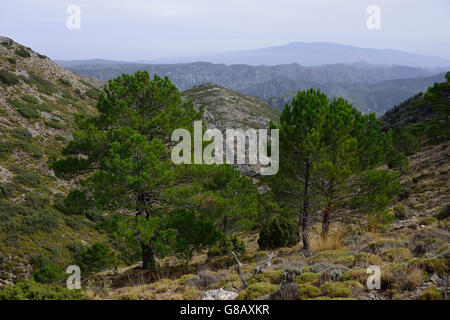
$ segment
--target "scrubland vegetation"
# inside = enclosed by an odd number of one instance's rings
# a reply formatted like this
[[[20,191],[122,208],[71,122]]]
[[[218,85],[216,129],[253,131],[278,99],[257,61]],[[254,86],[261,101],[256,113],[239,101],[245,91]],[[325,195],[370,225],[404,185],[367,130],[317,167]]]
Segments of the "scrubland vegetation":
[[[401,126],[363,114],[343,99],[330,99],[319,90],[300,91],[284,109],[279,120],[268,125],[280,130],[280,172],[274,176],[249,178],[231,165],[174,165],[170,159],[172,130],[180,128],[192,129],[193,120],[202,119],[203,111],[190,100],[184,100],[168,78],[150,77],[146,71],[114,78],[102,91],[85,81],[60,74],[50,79],[30,70],[27,77],[15,76],[15,65],[44,59],[25,49],[3,44],[5,54],[0,73],[2,89],[10,94],[2,100],[1,125],[0,153],[2,178],[0,185],[0,279],[5,279],[0,290],[0,299],[199,299],[205,291],[222,288],[237,293],[237,299],[445,299],[449,270],[449,157],[450,153],[448,116],[450,73],[445,83],[436,84],[413,106],[427,115]],[[65,289],[65,268],[71,264],[79,265],[82,271],[82,290]],[[381,269],[381,290],[368,290],[366,268],[377,264]],[[14,85],[23,88],[13,94]]]

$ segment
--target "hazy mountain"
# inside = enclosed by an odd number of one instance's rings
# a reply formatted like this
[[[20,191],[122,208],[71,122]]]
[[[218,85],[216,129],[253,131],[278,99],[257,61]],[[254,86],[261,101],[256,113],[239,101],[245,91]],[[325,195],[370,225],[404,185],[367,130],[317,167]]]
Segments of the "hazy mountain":
[[[101,80],[111,79],[123,73],[132,73],[138,70],[146,70],[150,73],[168,77],[177,85],[180,90],[185,90],[197,85],[213,82],[230,89],[266,100],[275,106],[282,107],[295,91],[310,88],[320,88],[332,96],[342,96],[353,102],[355,106],[364,111],[381,113],[403,100],[425,89],[436,81],[441,81],[443,76],[435,76],[436,70],[399,66],[373,65],[361,62],[350,64],[337,64],[309,67],[305,67],[295,63],[286,65],[268,66],[235,65],[215,64],[203,62],[181,64],[166,64],[156,65],[129,63],[108,63],[104,61],[97,65],[90,60],[87,64],[74,66],[67,65],[70,70],[76,73],[96,77]]]
[[[245,90],[245,94],[256,95],[261,92],[265,94],[263,98],[272,105],[281,109],[296,93],[298,89],[319,88],[331,97],[341,97],[345,98],[363,112],[375,112],[378,116],[408,98],[420,92],[425,92],[427,88],[437,82],[442,82],[445,78],[445,73],[429,77],[419,77],[407,79],[401,79],[387,80],[375,83],[322,83],[302,82],[296,83],[289,79],[274,79],[266,83]],[[277,94],[282,91],[286,93],[281,95]],[[274,95],[271,98],[266,96],[270,94]]]
[[[216,63],[233,64],[264,65],[275,65],[297,63],[307,66],[341,63],[352,63],[362,61],[372,64],[397,65],[401,65],[419,67],[450,67],[450,59],[446,59],[430,56],[411,53],[387,49],[373,49],[327,42],[293,42],[285,45],[269,47],[253,50],[225,52],[225,53],[188,58],[159,59],[155,60],[147,61],[147,63],[183,63],[201,61]]]

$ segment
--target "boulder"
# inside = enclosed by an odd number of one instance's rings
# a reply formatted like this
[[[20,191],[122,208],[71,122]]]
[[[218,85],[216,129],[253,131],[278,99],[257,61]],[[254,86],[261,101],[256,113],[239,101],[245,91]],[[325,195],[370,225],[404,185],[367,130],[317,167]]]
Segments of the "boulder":
[[[203,293],[201,300],[234,300],[238,295],[239,294],[232,291],[226,291],[221,288],[219,289],[213,290],[209,290]]]

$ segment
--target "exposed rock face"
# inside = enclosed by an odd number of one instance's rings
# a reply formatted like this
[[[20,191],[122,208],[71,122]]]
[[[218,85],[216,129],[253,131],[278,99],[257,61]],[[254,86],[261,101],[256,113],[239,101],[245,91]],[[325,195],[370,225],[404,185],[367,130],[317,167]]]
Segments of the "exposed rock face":
[[[280,111],[270,106],[264,101],[255,97],[244,95],[213,83],[207,83],[207,84],[196,86],[182,93],[183,98],[187,99],[191,98],[197,107],[201,105],[205,107],[205,119],[209,128],[217,128],[221,130],[227,128],[237,128],[241,129],[256,128],[254,129],[267,128],[270,119],[275,122],[279,121]]]
[[[207,291],[202,295],[201,300],[233,300],[239,295],[236,293],[231,291],[227,291],[220,288],[221,289]]]

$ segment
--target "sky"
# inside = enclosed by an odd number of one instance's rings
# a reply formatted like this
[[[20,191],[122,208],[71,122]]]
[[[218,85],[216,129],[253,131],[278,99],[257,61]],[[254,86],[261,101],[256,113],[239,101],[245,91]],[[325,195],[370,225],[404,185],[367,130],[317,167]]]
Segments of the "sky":
[[[85,59],[98,58],[128,61],[197,56],[228,51],[245,50],[281,45],[295,41],[326,41],[377,49],[392,49],[435,56],[450,59],[450,0],[212,0],[0,0],[0,35],[8,37],[54,59]],[[380,7],[380,29],[368,29],[366,22],[370,15],[366,10],[371,4]],[[67,21],[72,15],[66,11],[71,4],[80,7],[80,28],[67,28]]]

